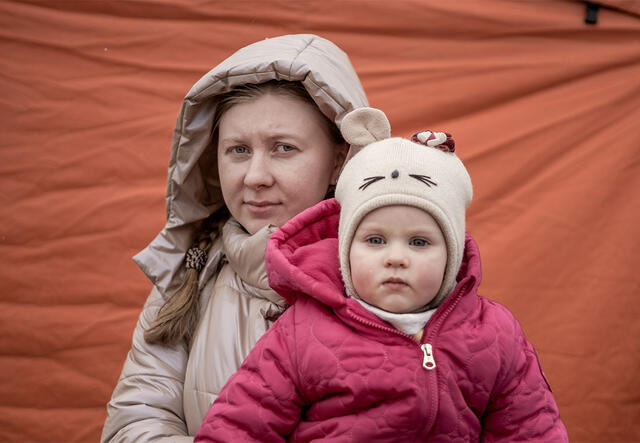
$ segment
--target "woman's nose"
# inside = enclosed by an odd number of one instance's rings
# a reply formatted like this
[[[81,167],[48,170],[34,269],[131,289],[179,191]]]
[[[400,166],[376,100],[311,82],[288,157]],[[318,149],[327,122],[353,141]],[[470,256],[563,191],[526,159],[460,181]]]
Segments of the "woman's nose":
[[[397,267],[404,268],[408,267],[409,263],[409,259],[402,247],[398,246],[390,245],[387,254],[385,258],[385,267]]]
[[[251,188],[257,188],[273,186],[274,179],[268,159],[264,155],[256,154],[248,161],[247,168],[244,179],[244,184]]]

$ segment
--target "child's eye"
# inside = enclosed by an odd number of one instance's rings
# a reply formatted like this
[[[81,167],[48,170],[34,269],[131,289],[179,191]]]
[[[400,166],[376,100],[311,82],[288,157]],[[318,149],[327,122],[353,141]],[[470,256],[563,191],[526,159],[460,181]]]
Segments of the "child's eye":
[[[378,245],[384,244],[384,240],[382,237],[378,236],[371,236],[366,239],[367,244]]]
[[[282,153],[290,152],[296,149],[296,148],[290,145],[284,144],[278,144],[276,147],[276,151]]]
[[[410,244],[411,246],[422,247],[426,246],[429,244],[428,241],[422,238],[414,238],[410,240]]]

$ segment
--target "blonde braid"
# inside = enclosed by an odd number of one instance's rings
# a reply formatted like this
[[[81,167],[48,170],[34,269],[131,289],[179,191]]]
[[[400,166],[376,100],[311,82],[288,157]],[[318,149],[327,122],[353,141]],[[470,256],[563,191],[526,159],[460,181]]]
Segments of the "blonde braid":
[[[183,342],[189,348],[199,319],[200,301],[198,290],[199,273],[206,263],[207,254],[215,240],[221,231],[222,226],[229,216],[228,212],[226,208],[213,214],[207,219],[198,233],[193,247],[185,253],[186,269],[182,284],[160,309],[152,325],[145,331],[144,336],[146,342],[152,344],[161,344],[169,346],[173,346]]]

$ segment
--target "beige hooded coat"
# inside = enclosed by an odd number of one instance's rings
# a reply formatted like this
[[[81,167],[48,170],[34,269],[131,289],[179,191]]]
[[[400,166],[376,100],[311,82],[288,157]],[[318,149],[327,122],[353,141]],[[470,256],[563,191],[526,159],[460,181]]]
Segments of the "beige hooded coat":
[[[196,83],[185,98],[176,124],[168,173],[168,185],[166,197],[167,223],[158,236],[133,259],[154,284],[134,331],[132,347],[126,359],[119,381],[107,406],[107,416],[101,440],[115,442],[151,441],[182,442],[191,441],[204,416],[229,376],[235,372],[256,342],[270,325],[272,314],[282,310],[285,302],[268,287],[264,264],[266,241],[275,228],[266,227],[253,235],[248,235],[236,221],[230,220],[210,250],[207,263],[199,278],[200,304],[200,321],[190,349],[182,345],[171,348],[146,343],[143,334],[155,318],[167,295],[178,287],[184,274],[184,254],[192,244],[194,230],[201,221],[224,204],[218,182],[215,149],[211,149],[211,134],[218,96],[239,84],[260,83],[275,79],[301,82],[324,114],[338,124],[349,110],[367,105],[365,94],[347,56],[331,42],[314,35],[289,35],[260,41],[241,49],[217,66]]]

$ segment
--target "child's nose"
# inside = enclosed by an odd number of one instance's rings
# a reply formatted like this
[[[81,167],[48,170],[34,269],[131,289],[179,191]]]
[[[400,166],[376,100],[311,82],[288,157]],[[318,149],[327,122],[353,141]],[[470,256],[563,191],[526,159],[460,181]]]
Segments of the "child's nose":
[[[396,267],[405,268],[409,266],[409,261],[407,255],[404,251],[402,247],[391,245],[390,244],[387,255],[385,259],[385,267]]]

